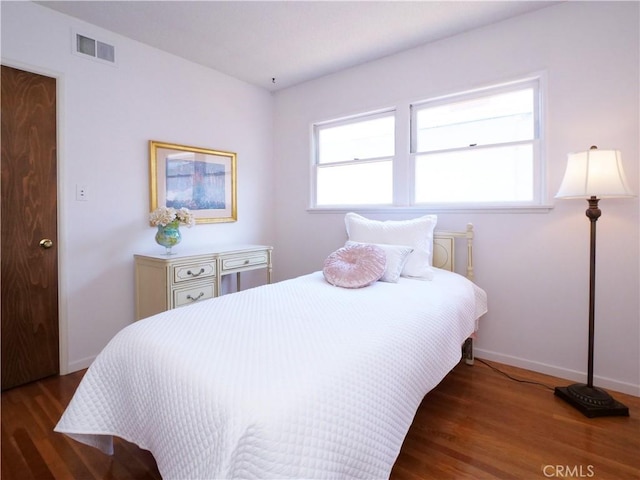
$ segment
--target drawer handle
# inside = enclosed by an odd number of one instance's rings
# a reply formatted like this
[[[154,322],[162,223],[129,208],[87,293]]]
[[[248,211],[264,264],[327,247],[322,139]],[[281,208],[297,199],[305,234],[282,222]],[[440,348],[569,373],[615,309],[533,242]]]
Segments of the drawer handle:
[[[204,296],[204,292],[200,292],[200,293],[197,297],[193,298],[189,293],[186,298],[191,301],[194,302],[198,300],[202,297]]]
[[[187,271],[187,274],[193,277],[196,277],[200,275],[205,272],[205,269],[203,268],[201,268],[199,272],[195,273],[194,273],[190,270]]]
[[[250,263],[250,261],[251,260],[247,259],[244,261],[244,265],[246,265]]]

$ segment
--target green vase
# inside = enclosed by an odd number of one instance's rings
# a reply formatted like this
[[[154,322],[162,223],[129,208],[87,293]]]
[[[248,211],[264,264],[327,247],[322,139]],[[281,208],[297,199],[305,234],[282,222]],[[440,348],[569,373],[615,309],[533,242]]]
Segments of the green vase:
[[[180,243],[181,239],[181,235],[179,229],[179,221],[175,221],[165,225],[167,226],[159,225],[157,227],[157,232],[155,236],[155,239],[158,244],[166,248],[166,254],[169,255],[173,254],[172,247]]]

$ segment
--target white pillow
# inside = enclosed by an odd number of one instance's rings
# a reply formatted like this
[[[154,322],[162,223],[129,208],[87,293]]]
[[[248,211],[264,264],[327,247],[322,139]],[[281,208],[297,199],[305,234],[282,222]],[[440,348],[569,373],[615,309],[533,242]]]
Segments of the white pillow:
[[[377,247],[381,248],[386,254],[386,268],[384,273],[380,279],[380,281],[392,283],[397,283],[405,264],[408,259],[409,254],[413,251],[412,247],[397,245],[373,244]],[[347,241],[345,246],[360,245],[360,243],[351,241]]]
[[[345,216],[345,223],[348,236],[351,241],[363,243],[395,245],[410,246],[414,251],[410,253],[402,271],[402,276],[427,279],[432,277],[433,233],[437,220],[437,215],[427,215],[414,219],[398,221],[380,221],[368,219],[350,211]]]

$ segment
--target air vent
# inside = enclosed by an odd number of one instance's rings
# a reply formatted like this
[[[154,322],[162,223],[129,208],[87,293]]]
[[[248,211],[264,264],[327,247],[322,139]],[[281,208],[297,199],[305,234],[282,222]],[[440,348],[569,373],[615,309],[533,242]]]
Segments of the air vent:
[[[95,59],[113,64],[115,64],[115,46],[102,42],[81,34],[75,33],[75,45],[74,52]]]
[[[115,61],[115,50],[114,46],[98,41],[97,42],[97,58],[114,63]]]

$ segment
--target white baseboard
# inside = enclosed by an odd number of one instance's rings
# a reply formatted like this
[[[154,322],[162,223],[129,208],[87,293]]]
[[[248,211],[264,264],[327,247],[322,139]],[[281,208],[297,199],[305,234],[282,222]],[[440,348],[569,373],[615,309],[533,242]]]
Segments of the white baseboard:
[[[587,373],[563,368],[538,362],[528,360],[481,349],[474,347],[474,356],[479,358],[525,369],[569,380],[569,381],[586,383]],[[640,385],[636,385],[600,376],[594,375],[594,385],[605,389],[640,397]]]
[[[95,355],[90,357],[87,357],[68,364],[65,374],[69,374],[81,370],[88,368],[95,359]]]

